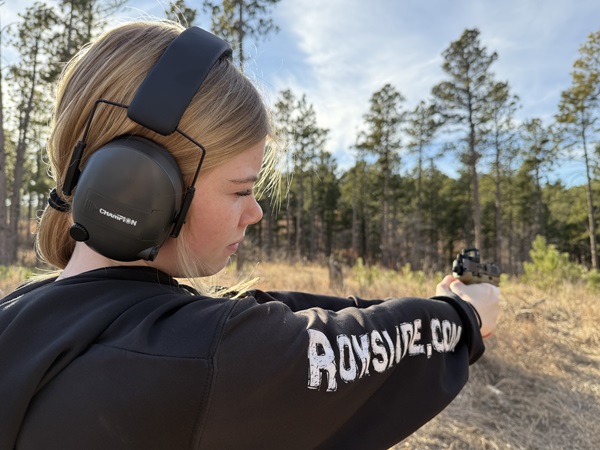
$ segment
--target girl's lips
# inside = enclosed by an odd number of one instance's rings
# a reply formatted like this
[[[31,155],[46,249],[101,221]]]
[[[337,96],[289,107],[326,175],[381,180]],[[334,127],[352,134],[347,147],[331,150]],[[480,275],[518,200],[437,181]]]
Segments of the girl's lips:
[[[227,248],[231,253],[235,253],[238,249],[240,244],[240,242],[238,242],[233,244],[232,244],[227,247]]]
[[[233,253],[235,253],[238,249],[242,242],[244,241],[245,237],[243,236],[242,235],[241,239],[234,243],[229,245],[227,248],[229,250]]]

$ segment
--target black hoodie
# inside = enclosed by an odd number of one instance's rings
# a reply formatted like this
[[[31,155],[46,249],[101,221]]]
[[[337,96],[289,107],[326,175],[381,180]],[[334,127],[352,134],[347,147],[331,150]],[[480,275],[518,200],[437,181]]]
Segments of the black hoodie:
[[[80,449],[314,449],[386,449],[406,437],[438,413],[456,396],[468,379],[468,366],[480,357],[484,349],[473,308],[456,297],[414,298],[375,300],[330,297],[294,292],[250,292],[243,300],[203,297],[161,272],[147,268],[120,267],[95,270],[62,280],[52,279],[25,285],[0,301],[0,450]]]

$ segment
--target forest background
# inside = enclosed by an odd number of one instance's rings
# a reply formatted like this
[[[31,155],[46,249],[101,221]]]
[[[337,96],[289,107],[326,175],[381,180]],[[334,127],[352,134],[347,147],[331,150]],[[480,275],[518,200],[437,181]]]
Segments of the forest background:
[[[358,262],[399,270],[405,266],[431,273],[446,269],[460,248],[477,246],[486,260],[494,260],[506,274],[522,275],[536,236],[569,256],[569,261],[581,267],[580,276],[596,277],[598,265],[597,232],[600,146],[598,140],[600,105],[600,31],[592,30],[564,70],[571,70],[571,84],[565,86],[550,122],[539,117],[516,120],[521,101],[512,91],[509,80],[499,80],[493,71],[500,54],[482,44],[479,29],[467,28],[442,53],[444,80],[432,86],[428,96],[409,109],[400,88],[388,82],[372,93],[349,151],[354,161],[343,170],[327,147],[330,130],[321,126],[314,108],[305,94],[289,88],[279,91],[272,107],[277,143],[288,151],[281,161],[284,182],[278,187],[283,203],[274,205],[268,192],[261,200],[266,219],[251,230],[237,261],[240,270],[246,260],[325,261],[332,258],[352,266]],[[49,130],[56,82],[63,66],[81,46],[93,39],[128,4],[127,0],[63,0],[34,3],[20,12],[17,21],[1,25],[0,50],[18,56],[7,62],[0,58],[0,203],[8,206],[0,210],[0,265],[10,265],[19,261],[19,247],[30,247],[36,217],[55,183],[48,175],[44,152]],[[260,42],[273,37],[279,29],[271,14],[281,0],[196,2],[196,10],[181,0],[165,5],[164,16],[189,25],[209,16],[212,31],[233,43],[236,61],[243,70],[249,65],[247,41]],[[581,161],[584,175],[580,185],[567,185],[559,178],[546,176],[557,161]],[[449,175],[442,165],[452,163],[455,175]]]
[[[278,142],[288,150],[282,161],[281,204],[274,204],[268,192],[260,199],[266,218],[251,230],[234,266],[228,267],[219,281],[236,283],[240,276],[260,275],[258,288],[296,290],[378,298],[397,293],[427,297],[460,249],[477,245],[485,259],[502,267],[502,314],[496,335],[486,341],[487,353],[472,369],[468,386],[443,413],[394,449],[577,449],[594,450],[599,442],[600,390],[600,313],[597,241],[600,146],[600,30],[591,30],[571,61],[564,61],[571,82],[563,87],[556,109],[543,117],[516,118],[521,103],[508,80],[498,79],[493,69],[502,56],[483,45],[479,28],[467,28],[446,46],[441,56],[444,79],[432,85],[427,96],[410,108],[399,87],[387,82],[372,93],[347,153],[353,156],[343,164],[327,149],[333,130],[323,127],[306,93],[291,87],[280,90],[271,106]],[[37,217],[56,182],[48,176],[45,153],[57,76],[76,50],[114,22],[128,0],[63,0],[34,3],[22,9],[17,20],[5,23],[2,13],[7,1],[0,3],[0,203],[7,206],[0,209],[0,297],[41,267],[31,250]],[[286,0],[234,0],[194,2],[194,8],[180,0],[165,6],[163,15],[189,25],[202,19],[234,45],[236,62],[244,69],[251,65],[247,41],[264,42],[278,32],[271,12]],[[556,173],[571,160],[582,167],[580,183],[565,183]]]

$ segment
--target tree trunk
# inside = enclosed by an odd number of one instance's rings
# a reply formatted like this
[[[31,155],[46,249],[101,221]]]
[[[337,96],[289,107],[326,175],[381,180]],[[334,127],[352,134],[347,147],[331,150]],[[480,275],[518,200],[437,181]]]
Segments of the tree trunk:
[[[417,189],[416,196],[417,196],[414,227],[413,258],[411,258],[413,267],[419,270],[423,270],[425,261],[427,258],[425,256],[426,251],[425,246],[429,244],[424,241],[422,208],[423,208],[422,194],[423,162],[423,145],[419,143],[417,175]]]
[[[11,238],[11,259],[16,262],[19,240],[19,230],[21,193],[23,181],[24,164],[27,141],[27,136],[29,127],[35,92],[37,76],[37,66],[38,64],[37,57],[39,46],[39,38],[35,44],[33,54],[34,55],[33,66],[31,70],[31,85],[25,110],[20,125],[19,139],[16,151],[15,162],[13,186],[13,190],[11,198],[10,221],[9,225]]]
[[[270,197],[267,195],[265,195],[265,207],[263,211],[263,237],[262,241],[264,246],[263,249],[267,259],[271,258],[273,247],[273,234],[274,230],[273,219],[273,214]]]
[[[303,245],[303,220],[304,198],[304,194],[303,189],[304,179],[303,175],[300,170],[297,179],[298,177],[298,196],[296,212],[296,229],[295,244],[296,259],[299,260],[301,259],[304,252]]]
[[[310,199],[311,203],[310,207],[309,228],[309,234],[310,238],[309,247],[309,251],[308,260],[313,261],[315,257],[316,251],[317,235],[315,222],[316,218],[315,203],[315,197],[314,176],[311,171],[310,180]]]
[[[244,33],[243,26],[244,28],[243,15],[243,0],[238,0],[238,12],[239,16],[238,29],[238,34],[239,38],[238,45],[238,54],[240,63],[239,64],[241,70],[243,71],[244,64],[243,43],[244,37]]]
[[[360,255],[359,245],[359,228],[358,203],[358,179],[358,164],[353,174],[354,179],[352,197],[352,242],[351,244],[354,255]]]
[[[495,173],[495,225],[496,229],[495,252],[494,258],[498,266],[502,267],[502,243],[503,239],[502,226],[502,217],[501,210],[502,212],[501,193],[501,181],[500,158],[500,146],[497,134],[496,135],[496,144],[495,142],[496,150]]]
[[[382,215],[381,222],[381,262],[383,266],[388,268],[391,267],[391,255],[390,222],[389,185],[390,171],[388,165],[388,161],[387,156],[383,170],[384,175],[383,184]]]
[[[534,226],[535,228],[532,234],[532,240],[537,235],[542,235],[543,237],[546,233],[546,221],[544,215],[543,199],[542,186],[542,178],[540,172],[540,165],[536,163],[535,172],[535,185],[536,193],[535,216],[535,221]]]
[[[507,249],[508,247],[508,253],[507,257],[508,261],[508,274],[515,274],[514,259],[514,244],[513,239],[514,235],[514,231],[512,215],[512,209],[510,213],[509,213],[507,230],[508,236]]]
[[[597,241],[596,236],[596,226],[594,212],[593,196],[592,183],[592,179],[590,174],[591,170],[585,137],[584,136],[583,144],[585,163],[586,168],[587,188],[588,219],[588,223],[590,238],[590,247],[591,265],[592,269],[598,269]]]
[[[286,208],[286,220],[287,234],[286,238],[287,242],[287,256],[288,260],[292,260],[294,256],[293,241],[294,243],[293,236],[295,228],[292,215],[292,213],[289,203]]]
[[[479,194],[477,163],[478,158],[476,150],[476,133],[474,124],[471,123],[470,135],[469,138],[470,164],[473,192],[473,216],[475,240],[475,247],[481,250],[483,245],[482,234],[482,227],[481,212]]]
[[[0,265],[9,265],[12,263],[10,255],[12,253],[8,247],[10,230],[8,226],[8,220],[6,204],[8,195],[6,158],[4,126],[2,84],[2,59],[0,54]],[[2,47],[2,36],[3,30],[0,30],[0,52]]]

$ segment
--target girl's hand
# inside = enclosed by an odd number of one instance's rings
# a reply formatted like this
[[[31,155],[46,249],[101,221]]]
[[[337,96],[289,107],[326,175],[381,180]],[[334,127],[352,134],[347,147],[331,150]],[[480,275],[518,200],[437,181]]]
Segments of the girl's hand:
[[[451,291],[475,307],[480,316],[482,323],[480,331],[484,339],[492,335],[496,327],[498,317],[500,312],[499,301],[499,289],[495,286],[488,283],[483,283],[466,285],[450,275],[444,278],[436,287],[436,295],[448,295]]]

